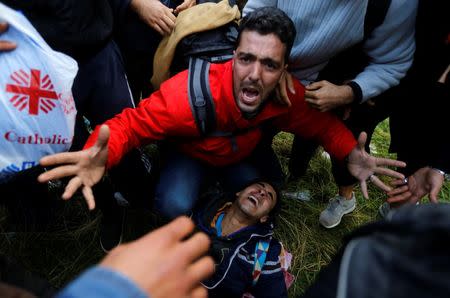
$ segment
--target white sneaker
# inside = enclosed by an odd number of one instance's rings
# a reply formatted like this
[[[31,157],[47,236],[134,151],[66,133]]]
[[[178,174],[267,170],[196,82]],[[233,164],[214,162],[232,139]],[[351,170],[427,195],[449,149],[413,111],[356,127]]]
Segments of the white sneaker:
[[[384,202],[384,203],[380,205],[378,210],[380,215],[383,219],[387,219],[388,217],[388,215],[392,210],[389,203],[388,202]]]
[[[319,223],[326,228],[331,228],[335,227],[340,224],[343,215],[350,213],[355,210],[356,204],[356,198],[353,192],[351,200],[349,200],[342,196],[338,195],[331,199],[330,200],[328,205],[326,209],[322,211],[319,218]]]

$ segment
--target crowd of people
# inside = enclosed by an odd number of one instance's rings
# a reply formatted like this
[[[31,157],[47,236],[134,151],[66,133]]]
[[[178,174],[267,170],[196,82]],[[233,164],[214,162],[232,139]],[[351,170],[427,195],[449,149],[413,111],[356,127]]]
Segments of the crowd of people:
[[[144,0],[22,1],[8,0],[0,2],[24,14],[51,48],[75,59],[79,68],[72,87],[77,113],[71,150],[42,157],[38,166],[12,175],[0,182],[1,203],[11,207],[27,198],[31,189],[35,192],[33,204],[40,207],[27,210],[40,221],[51,222],[47,184],[63,183],[62,199],[68,200],[80,190],[89,211],[99,207],[103,214],[102,248],[109,252],[99,264],[85,272],[56,294],[60,297],[176,297],[180,296],[195,297],[287,297],[289,278],[285,263],[287,251],[274,236],[274,224],[282,199],[280,192],[286,180],[271,145],[275,134],[281,131],[295,134],[289,167],[289,179],[301,179],[318,144],[332,156],[334,177],[339,191],[318,218],[323,227],[333,228],[356,207],[355,184],[359,183],[362,196],[368,197],[368,182],[386,192],[386,202],[379,208],[383,215],[399,225],[413,216],[444,218],[450,214],[445,206],[414,206],[426,195],[432,203],[438,203],[440,191],[450,171],[450,140],[446,135],[449,128],[444,101],[450,98],[448,74],[450,67],[449,54],[450,28],[442,1],[429,2],[416,0],[364,1],[290,1],[248,0],[243,9],[231,60],[221,63],[206,63],[206,83],[212,99],[205,104],[213,113],[215,131],[203,136],[191,100],[191,69],[182,71],[167,79],[154,91],[150,86],[150,78],[156,70],[150,62],[160,41],[177,33],[177,17],[197,5],[221,5],[214,3],[197,4],[194,0],[174,1]],[[382,261],[374,251],[354,250],[355,241],[349,241],[306,293],[305,297],[365,297],[375,285],[351,287],[348,266],[365,272],[347,258]],[[121,204],[132,204],[136,201],[151,206],[168,224],[135,241],[119,245],[123,218]],[[398,160],[371,156],[369,149],[371,136],[377,124],[389,116],[391,124],[391,150],[398,153]],[[158,143],[162,158],[160,170],[156,172],[143,148],[150,143]],[[5,40],[0,36],[0,60],[6,61],[21,44],[14,40]],[[353,239],[370,239],[385,229],[377,227],[356,232]],[[23,290],[20,284],[5,284],[0,275],[0,290],[11,295]],[[449,232],[450,224],[443,219],[441,225],[426,225],[430,231]],[[223,193],[205,196],[205,189],[219,183]],[[413,256],[409,262],[399,263],[414,272]],[[450,293],[444,284],[435,283],[443,295]],[[0,35],[8,30],[8,23],[0,23]],[[150,178],[155,180],[154,194],[149,188]],[[398,282],[409,286],[413,277]],[[390,252],[395,255],[397,246],[391,243]],[[433,267],[420,263],[425,272]],[[111,227],[117,239],[108,237]],[[393,178],[389,184],[381,175]],[[35,198],[42,197],[42,207]]]

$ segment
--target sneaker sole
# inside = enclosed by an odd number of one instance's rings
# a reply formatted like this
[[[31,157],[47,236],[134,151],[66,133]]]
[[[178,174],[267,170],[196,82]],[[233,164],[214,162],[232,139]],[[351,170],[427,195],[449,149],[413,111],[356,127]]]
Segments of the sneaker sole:
[[[383,210],[382,212],[383,208],[383,204],[381,204],[378,209],[378,214],[382,219],[386,219],[387,215],[386,213],[385,215]]]
[[[342,219],[344,215],[348,214],[354,211],[356,207],[356,203],[352,208],[344,212],[343,213],[341,217],[340,217],[338,222],[332,225],[327,226],[324,224],[319,220],[320,224],[324,227],[328,229],[334,228],[334,227],[338,226],[341,222]]]

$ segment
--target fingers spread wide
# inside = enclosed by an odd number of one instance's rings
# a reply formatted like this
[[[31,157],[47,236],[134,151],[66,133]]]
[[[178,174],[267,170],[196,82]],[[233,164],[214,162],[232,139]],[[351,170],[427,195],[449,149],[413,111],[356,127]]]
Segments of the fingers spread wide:
[[[376,160],[376,164],[379,166],[385,166],[402,167],[406,167],[406,163],[402,161],[387,158],[383,158],[377,157]]]
[[[374,172],[379,175],[384,175],[389,176],[394,178],[403,179],[406,177],[403,174],[396,171],[388,168],[378,167],[374,169]]]
[[[79,166],[72,165],[69,165],[65,166],[61,166],[57,167],[45,172],[38,176],[38,181],[41,182],[46,182],[50,180],[59,179],[64,177],[73,176],[77,173],[78,167]]]
[[[67,152],[59,153],[43,157],[44,158],[40,159],[40,164],[45,167],[46,166],[53,166],[63,164],[75,163],[79,161],[80,155],[82,151],[77,151],[79,152]]]
[[[387,185],[380,180],[377,176],[373,175],[372,174],[371,182],[376,186],[382,190],[386,192],[390,191],[392,188]]]
[[[66,200],[71,198],[76,191],[82,186],[82,182],[80,178],[79,177],[75,177],[71,179],[67,185],[64,192],[62,196],[62,198]]]
[[[366,181],[361,181],[360,183],[361,191],[363,195],[363,197],[367,199],[369,198],[368,194],[367,185]]]
[[[82,192],[88,206],[88,209],[91,210],[95,209],[95,201],[94,196],[92,190],[92,188],[88,186],[84,186],[82,189]]]

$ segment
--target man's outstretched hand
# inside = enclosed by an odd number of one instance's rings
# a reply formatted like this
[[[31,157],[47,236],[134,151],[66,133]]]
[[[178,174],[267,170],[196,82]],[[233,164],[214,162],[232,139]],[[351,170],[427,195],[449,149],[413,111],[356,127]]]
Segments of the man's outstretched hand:
[[[367,134],[363,131],[358,138],[358,144],[351,152],[348,157],[348,162],[347,166],[350,173],[359,181],[364,198],[368,198],[367,183],[367,179],[376,186],[386,192],[390,191],[391,187],[382,182],[376,175],[385,175],[400,179],[404,179],[404,175],[393,170],[385,168],[389,166],[396,167],[405,167],[406,165],[404,162],[385,158],[380,158],[372,156],[365,151],[365,145],[367,138]]]
[[[438,196],[444,182],[444,176],[433,168],[428,167],[424,167],[419,169],[405,180],[399,180],[393,181],[392,184],[397,187],[389,192],[387,202],[392,203],[397,203],[401,204],[408,203],[415,204],[427,194],[431,203],[438,203]]]
[[[211,257],[205,256],[208,250],[210,242],[208,237],[203,233],[197,233],[191,236],[194,229],[194,223],[186,217],[181,217],[129,244],[121,245],[111,251],[99,265],[121,273],[133,281],[152,298],[167,297],[207,297],[207,290],[199,283],[213,273],[214,263]]]
[[[38,178],[38,182],[48,182],[49,180],[58,179],[65,177],[74,176],[68,183],[62,196],[65,200],[70,199],[77,190],[81,188],[84,197],[90,210],[95,209],[95,201],[92,190],[92,186],[99,182],[105,173],[108,154],[109,127],[103,124],[100,129],[96,143],[93,147],[81,151],[60,153],[44,157],[40,160],[40,164],[44,167],[56,166],[54,168],[42,174]]]

